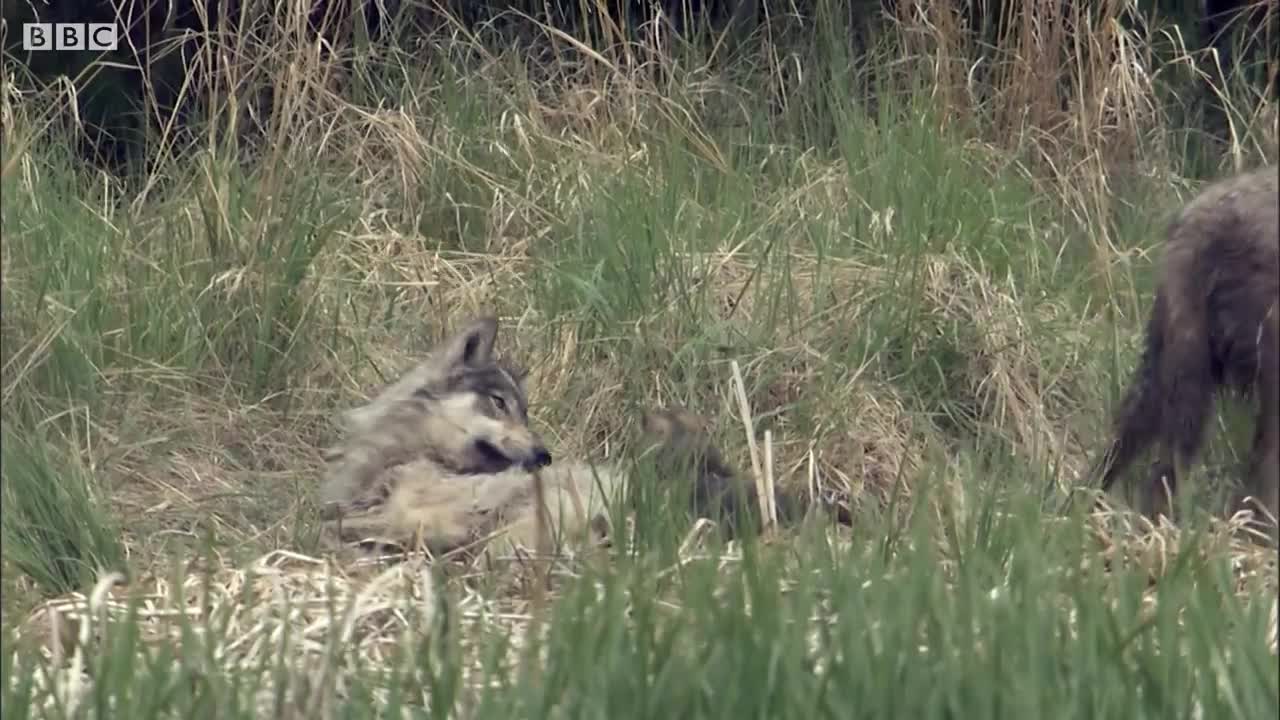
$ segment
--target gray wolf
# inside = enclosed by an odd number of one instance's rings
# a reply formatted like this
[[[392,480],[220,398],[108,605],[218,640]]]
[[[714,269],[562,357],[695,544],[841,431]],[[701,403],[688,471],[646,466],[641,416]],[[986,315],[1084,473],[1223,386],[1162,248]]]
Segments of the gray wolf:
[[[1277,166],[1242,173],[1211,184],[1185,206],[1167,228],[1165,249],[1154,304],[1147,323],[1144,354],[1118,413],[1113,441],[1098,464],[1105,468],[1100,485],[1105,493],[1146,446],[1158,440],[1159,456],[1145,488],[1146,510],[1156,510],[1166,481],[1171,491],[1199,454],[1215,393],[1232,391],[1256,402],[1254,436],[1247,474],[1247,490],[1274,516],[1277,512],[1280,465],[1280,370],[1278,363],[1280,280],[1280,217]]]
[[[436,554],[467,546],[479,546],[500,538],[529,549],[536,546],[537,512],[530,472],[536,470],[542,475],[551,535],[559,542],[600,542],[609,534],[609,509],[623,501],[627,472],[616,463],[554,462],[542,439],[529,427],[526,373],[508,361],[496,359],[493,350],[498,329],[496,318],[483,317],[468,324],[429,353],[423,361],[366,404],[342,414],[346,438],[326,455],[328,468],[319,499],[337,511],[340,534],[344,540],[366,540],[403,547],[422,545]],[[664,409],[649,413],[644,423],[668,469],[683,457],[698,497],[718,497],[738,482],[686,411]],[[731,514],[742,506],[726,500]],[[749,503],[754,492],[742,494]]]

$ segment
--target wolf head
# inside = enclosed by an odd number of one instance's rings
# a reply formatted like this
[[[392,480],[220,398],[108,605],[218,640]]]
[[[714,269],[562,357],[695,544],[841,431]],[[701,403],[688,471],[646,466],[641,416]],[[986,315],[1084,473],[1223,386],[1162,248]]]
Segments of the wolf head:
[[[421,364],[383,390],[374,400],[342,415],[348,438],[341,449],[330,457],[333,467],[325,494],[330,502],[342,502],[369,489],[383,469],[416,458],[427,457],[450,474],[461,475],[495,473],[518,467],[530,470],[551,464],[551,456],[541,438],[529,427],[525,372],[494,358],[493,347],[497,332],[497,319],[485,317],[475,320],[441,344]]]
[[[677,406],[649,410],[643,415],[642,430],[654,448],[661,472],[668,478],[692,477],[691,509],[697,516],[722,520],[731,536],[737,534],[739,523],[746,521],[759,528],[759,503],[754,482],[740,476],[725,459],[713,440],[708,419]],[[801,519],[807,511],[803,498],[775,487],[774,498],[780,522],[790,523]],[[848,514],[841,516],[837,510],[837,517],[843,522],[849,522]]]
[[[692,510],[699,516],[717,516],[731,520],[743,511],[750,512],[754,503],[754,487],[740,479],[734,469],[729,466],[712,440],[706,419],[680,407],[673,406],[649,410],[643,416],[642,431],[656,446],[655,457],[659,464],[659,472],[668,477],[688,477],[692,470]]]
[[[735,474],[724,462],[718,449],[711,441],[708,431],[708,423],[706,419],[677,405],[652,409],[644,413],[641,426],[646,437],[658,446],[662,453],[673,456],[691,456],[717,475],[729,476]]]

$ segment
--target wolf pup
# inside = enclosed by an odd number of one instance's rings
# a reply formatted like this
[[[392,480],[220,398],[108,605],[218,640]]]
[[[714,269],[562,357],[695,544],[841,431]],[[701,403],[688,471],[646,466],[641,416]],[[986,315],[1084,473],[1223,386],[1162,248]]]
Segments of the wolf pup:
[[[1211,184],[1180,211],[1167,230],[1165,254],[1155,299],[1146,329],[1145,348],[1135,377],[1119,409],[1113,443],[1098,463],[1105,470],[1100,483],[1104,493],[1150,443],[1159,440],[1159,457],[1146,488],[1146,506],[1153,511],[1163,495],[1163,479],[1171,491],[1201,450],[1206,422],[1215,394],[1228,389],[1253,398],[1257,405],[1254,434],[1248,473],[1248,491],[1274,515],[1278,513],[1280,486],[1280,389],[1278,361],[1280,284],[1278,168],[1273,166],[1244,173]]]
[[[342,415],[347,437],[326,455],[328,468],[320,499],[337,509],[342,540],[368,540],[398,546],[423,544],[436,554],[502,537],[514,544],[536,547],[537,510],[529,471],[537,469],[542,475],[550,530],[556,542],[600,541],[608,532],[608,509],[623,498],[625,474],[616,464],[554,463],[548,450],[528,424],[525,372],[493,357],[497,319],[486,317],[474,321],[432,351],[424,361],[368,403]],[[693,433],[691,423],[645,424],[658,441],[660,459],[710,445]],[[714,451],[693,479],[699,496],[707,495],[703,487],[724,488],[736,480]],[[677,418],[670,411],[660,411],[651,417]]]
[[[762,517],[755,485],[745,480],[727,463],[707,432],[706,421],[682,408],[672,406],[645,412],[642,425],[645,434],[658,445],[659,474],[665,478],[691,477],[692,483],[689,504],[695,516],[710,518],[723,523],[729,537],[738,534],[746,521],[759,530]],[[789,525],[802,519],[806,508],[803,500],[776,487],[774,494],[779,524]]]

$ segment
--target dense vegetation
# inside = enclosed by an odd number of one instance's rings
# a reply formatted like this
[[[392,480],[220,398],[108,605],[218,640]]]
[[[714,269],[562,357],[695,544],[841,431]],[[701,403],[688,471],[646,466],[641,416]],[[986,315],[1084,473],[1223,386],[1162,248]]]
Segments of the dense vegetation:
[[[0,110],[2,486],[1,490],[4,717],[742,717],[1274,717],[1278,710],[1275,545],[1249,539],[1222,502],[1249,445],[1248,414],[1226,406],[1195,484],[1198,511],[1161,524],[1067,500],[1106,439],[1112,405],[1134,362],[1165,219],[1204,179],[1277,159],[1276,53],[1276,30],[1275,8],[1262,2],[1224,55],[1182,33],[1175,17],[1129,3],[1038,3],[973,14],[973,4],[900,2],[882,18],[871,4],[828,2],[738,16],[733,5],[672,31],[634,15],[480,13],[402,5],[372,33],[291,0],[224,31],[156,47],[147,72],[79,59],[71,78],[7,53]],[[530,614],[527,565],[498,559],[370,566],[330,552],[312,498],[335,412],[365,397],[448,330],[484,311],[501,316],[500,346],[531,367],[532,418],[558,456],[629,457],[641,409],[676,402],[712,418],[725,453],[749,476],[747,435],[771,438],[772,477],[851,507],[853,527],[807,526],[727,545],[658,507],[644,507],[604,557],[559,558],[547,615]],[[728,368],[740,365],[752,417],[742,422]],[[91,608],[45,604],[72,592],[94,596]]]

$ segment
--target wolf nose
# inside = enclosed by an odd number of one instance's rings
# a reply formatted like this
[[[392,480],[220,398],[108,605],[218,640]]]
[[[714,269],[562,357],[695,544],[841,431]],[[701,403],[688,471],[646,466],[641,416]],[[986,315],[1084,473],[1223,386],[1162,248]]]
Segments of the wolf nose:
[[[552,464],[552,457],[548,450],[542,447],[538,447],[533,452],[529,460],[524,463],[525,470],[535,470]]]

